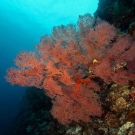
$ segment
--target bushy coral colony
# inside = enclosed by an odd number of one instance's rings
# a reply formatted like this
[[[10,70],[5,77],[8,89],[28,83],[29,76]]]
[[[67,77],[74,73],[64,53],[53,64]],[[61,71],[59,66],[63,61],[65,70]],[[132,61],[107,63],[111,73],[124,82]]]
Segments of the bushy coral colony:
[[[46,35],[41,38],[40,44],[36,46],[38,53],[25,51],[18,54],[15,60],[15,64],[18,68],[11,68],[7,70],[6,80],[12,84],[12,85],[17,84],[21,86],[34,86],[38,88],[43,89],[48,96],[51,97],[53,105],[51,113],[61,124],[65,124],[69,123],[73,120],[78,121],[90,122],[91,120],[90,116],[101,116],[103,111],[101,105],[99,94],[101,90],[100,82],[107,84],[115,83],[121,85],[125,85],[135,81],[135,42],[134,38],[127,35],[121,34],[117,34],[116,35],[117,31],[114,26],[109,24],[109,23],[98,18],[96,19],[89,14],[85,14],[84,16],[79,16],[78,20],[77,25],[73,25],[61,26],[54,27],[51,35]]]

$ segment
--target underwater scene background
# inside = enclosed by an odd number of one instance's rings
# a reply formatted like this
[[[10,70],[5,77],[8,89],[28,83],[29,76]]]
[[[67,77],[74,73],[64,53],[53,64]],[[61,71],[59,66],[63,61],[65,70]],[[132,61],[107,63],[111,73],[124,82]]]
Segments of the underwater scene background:
[[[0,2],[1,18],[0,26],[1,30],[0,46],[1,56],[1,73],[0,112],[1,134],[8,135],[95,135],[135,135],[135,46],[135,0],[117,0],[81,1],[52,1],[47,2],[41,1],[17,1],[13,0],[8,2],[4,0]]]

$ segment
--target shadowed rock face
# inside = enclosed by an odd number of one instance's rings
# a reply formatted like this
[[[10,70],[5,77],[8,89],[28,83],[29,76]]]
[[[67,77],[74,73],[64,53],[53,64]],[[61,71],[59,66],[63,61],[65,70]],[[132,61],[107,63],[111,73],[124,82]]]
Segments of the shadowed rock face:
[[[107,7],[111,5],[112,3],[116,1],[117,0],[99,0],[98,7],[99,10],[103,10]]]
[[[95,13],[95,17],[99,17],[104,20],[105,20],[110,23],[114,25],[116,28],[120,28],[120,29],[125,31],[126,30],[127,30],[130,24],[135,20],[135,15],[134,17],[135,11],[135,0],[108,0],[110,1],[104,0],[99,0],[99,2],[97,10]]]

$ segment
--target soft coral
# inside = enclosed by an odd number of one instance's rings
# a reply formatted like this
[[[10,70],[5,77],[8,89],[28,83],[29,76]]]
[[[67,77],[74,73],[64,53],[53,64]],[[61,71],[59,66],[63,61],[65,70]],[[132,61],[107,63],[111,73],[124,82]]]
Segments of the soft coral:
[[[52,115],[62,124],[66,124],[72,121],[72,120],[77,121],[81,120],[86,122],[91,121],[90,116],[101,116],[102,112],[100,101],[98,96],[96,92],[100,90],[100,88],[93,78],[100,78],[104,80],[104,82],[109,83],[114,82],[120,84],[125,84],[129,81],[135,81],[133,70],[129,70],[130,66],[129,63],[133,62],[135,58],[135,42],[129,37],[118,37],[116,41],[114,40],[115,36],[115,28],[111,25],[106,22],[99,19],[95,19],[88,14],[79,17],[78,25],[77,29],[74,25],[62,26],[54,27],[52,34],[50,36],[46,35],[41,39],[41,43],[36,47],[39,53],[39,57],[32,52],[28,53],[20,53],[17,57],[15,61],[19,69],[14,68],[8,69],[6,79],[12,84],[17,84],[23,86],[34,86],[39,88],[43,88],[48,96],[52,98],[53,102],[53,107],[51,111]]]

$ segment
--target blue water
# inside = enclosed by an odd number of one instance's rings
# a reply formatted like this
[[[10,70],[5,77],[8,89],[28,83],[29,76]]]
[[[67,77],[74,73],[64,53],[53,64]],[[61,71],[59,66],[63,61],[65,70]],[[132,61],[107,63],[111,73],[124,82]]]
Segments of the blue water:
[[[24,94],[26,88],[22,88],[18,86],[12,86],[5,81],[4,77],[6,73],[6,69],[14,65],[13,60],[17,54],[19,52],[23,50],[33,50],[35,45],[39,43],[41,36],[51,33],[52,27],[63,24],[65,25],[71,23],[76,23],[78,16],[87,13],[93,14],[97,8],[98,0],[77,0],[77,2],[74,0],[56,0],[47,0],[50,2],[45,2],[45,0],[0,0],[0,135],[6,135],[6,132],[10,127],[21,106],[21,98]]]

